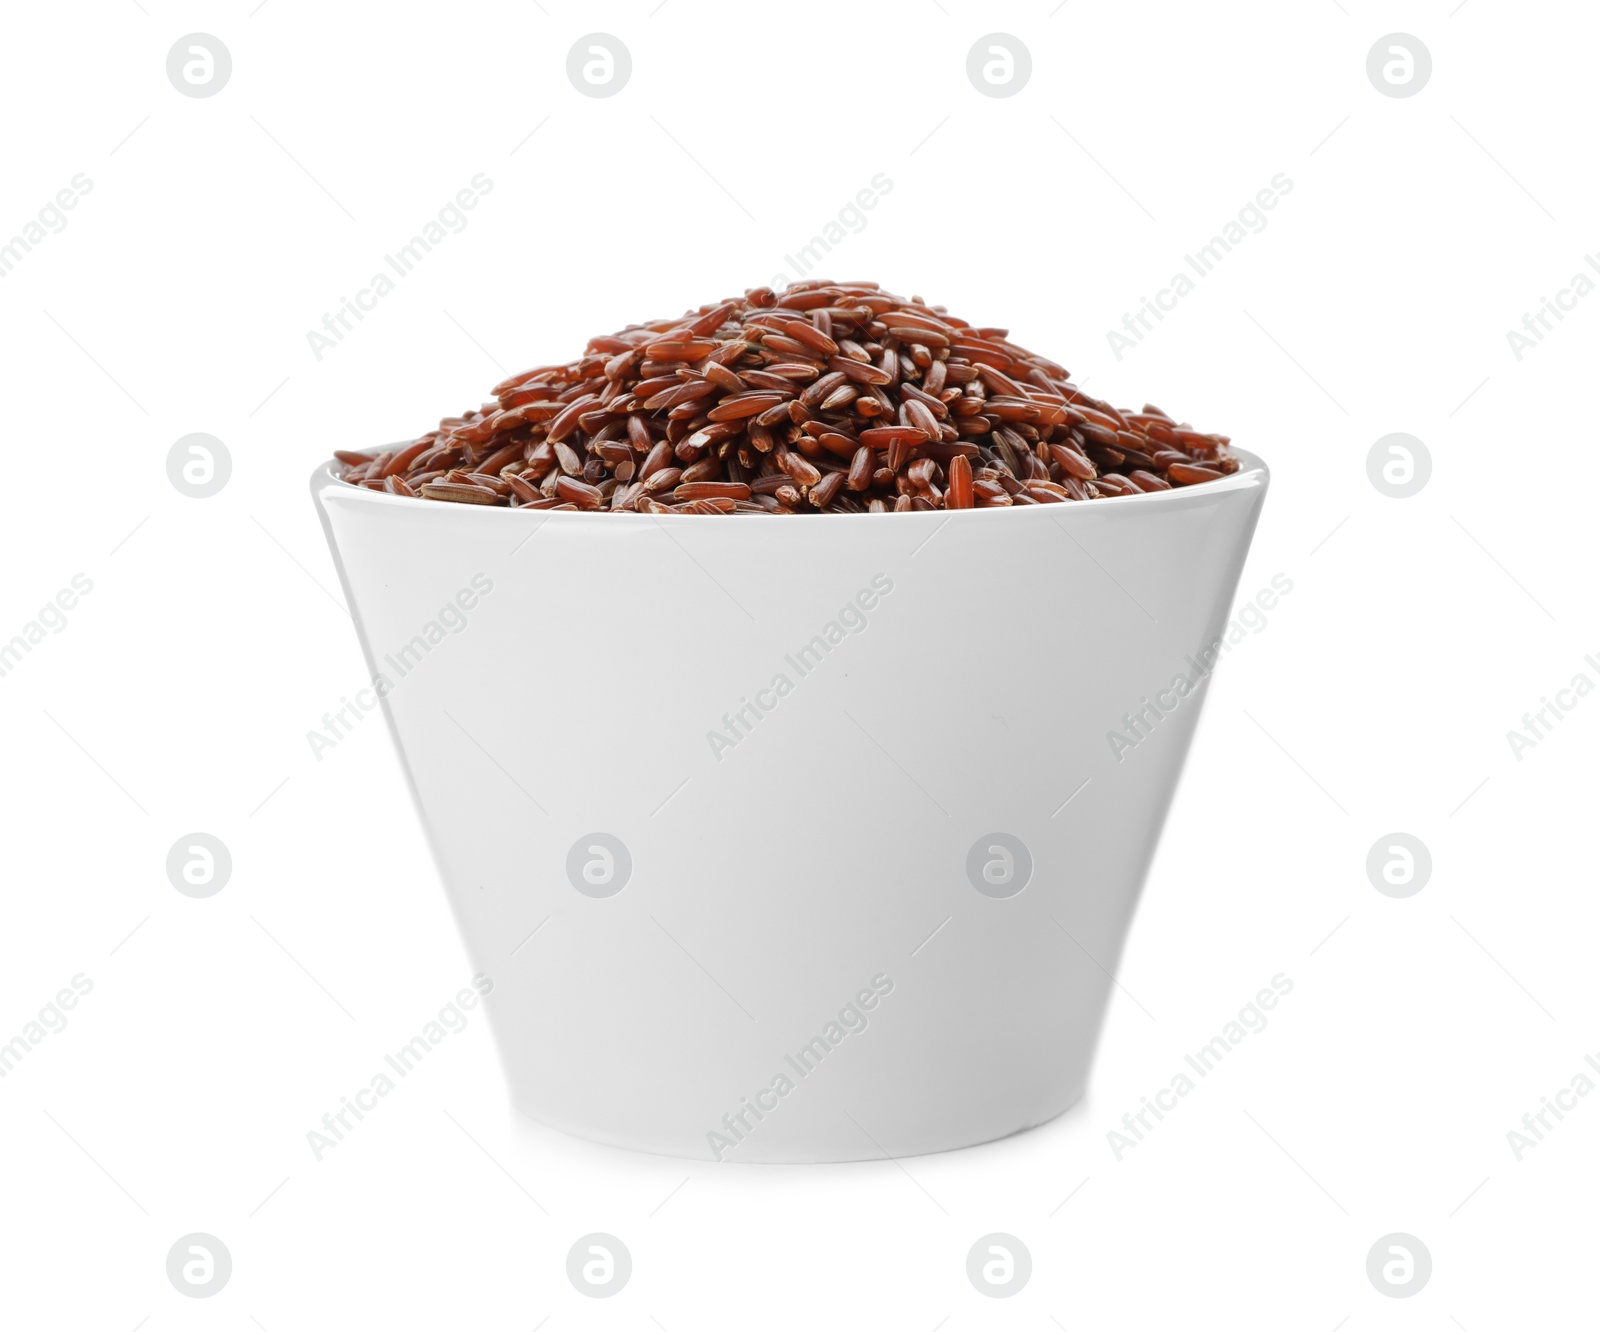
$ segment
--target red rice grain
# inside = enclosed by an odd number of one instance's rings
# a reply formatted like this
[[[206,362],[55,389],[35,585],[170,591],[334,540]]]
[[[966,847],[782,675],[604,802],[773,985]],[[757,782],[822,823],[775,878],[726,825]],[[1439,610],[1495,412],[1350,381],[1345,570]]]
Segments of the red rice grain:
[[[1197,431],[1149,404],[1134,413],[1087,395],[1059,365],[1012,342],[1006,329],[977,327],[917,298],[908,301],[867,282],[804,281],[778,293],[762,286],[671,320],[655,320],[592,339],[580,360],[521,372],[496,385],[490,401],[397,448],[373,453],[334,451],[346,482],[406,498],[553,511],[723,514],[876,513],[1027,506],[1129,496],[1216,481],[1240,469],[1227,436]]]

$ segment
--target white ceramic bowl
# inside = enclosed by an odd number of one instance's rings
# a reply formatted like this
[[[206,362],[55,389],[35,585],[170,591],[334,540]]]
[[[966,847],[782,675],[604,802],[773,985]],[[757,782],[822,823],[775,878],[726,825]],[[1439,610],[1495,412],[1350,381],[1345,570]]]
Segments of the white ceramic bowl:
[[[347,485],[322,466],[311,483],[355,623],[470,956],[495,982],[487,1003],[516,1104],[536,1120],[593,1140],[672,1155],[745,1162],[829,1161],[931,1152],[989,1140],[1054,1118],[1082,1094],[1127,928],[1201,707],[1210,646],[1221,634],[1268,482],[1260,460],[1241,453],[1242,470],[1217,483],[1133,497],[1015,509],[794,519],[531,512],[401,499]]]

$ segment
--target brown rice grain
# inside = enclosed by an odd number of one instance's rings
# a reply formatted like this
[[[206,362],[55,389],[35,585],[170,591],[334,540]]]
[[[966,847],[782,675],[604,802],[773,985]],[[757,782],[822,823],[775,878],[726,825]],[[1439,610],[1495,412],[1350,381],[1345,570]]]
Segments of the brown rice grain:
[[[722,514],[873,513],[1084,502],[1215,482],[1240,470],[1226,434],[1198,430],[1149,403],[1127,411],[1081,390],[1062,366],[1015,343],[1005,328],[971,324],[915,297],[908,301],[871,283],[807,280],[779,294],[768,288],[591,339],[578,360],[521,372],[496,384],[490,399],[387,451],[336,450],[335,459],[346,482],[403,498],[556,511]]]

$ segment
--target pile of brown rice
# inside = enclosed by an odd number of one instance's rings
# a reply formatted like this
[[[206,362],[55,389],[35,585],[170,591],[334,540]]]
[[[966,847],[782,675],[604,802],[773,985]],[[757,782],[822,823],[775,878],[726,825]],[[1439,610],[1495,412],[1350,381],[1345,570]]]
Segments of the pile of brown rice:
[[[1138,412],[1117,409],[1072,385],[1066,369],[1009,341],[1005,329],[975,326],[915,297],[908,301],[866,282],[809,281],[777,293],[763,286],[672,320],[653,321],[592,339],[580,360],[516,374],[494,387],[495,401],[451,419],[402,448],[375,454],[337,452],[346,482],[428,500],[534,509],[699,514],[923,511],[1084,501],[1204,483],[1238,470],[1226,436],[1195,431],[1148,403]]]

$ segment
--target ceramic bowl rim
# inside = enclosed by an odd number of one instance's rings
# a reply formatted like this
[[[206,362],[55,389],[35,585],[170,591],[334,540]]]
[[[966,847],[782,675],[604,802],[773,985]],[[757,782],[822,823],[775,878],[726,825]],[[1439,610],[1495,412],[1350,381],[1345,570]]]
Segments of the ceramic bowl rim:
[[[1271,476],[1268,467],[1258,455],[1230,446],[1230,451],[1241,463],[1239,470],[1216,481],[1129,496],[1115,496],[1086,501],[962,510],[937,509],[906,514],[834,513],[819,515],[833,522],[875,521],[925,525],[953,518],[962,522],[1003,520],[1010,523],[1048,520],[1070,513],[1123,513],[1158,505],[1183,507],[1227,494],[1266,486]],[[430,502],[346,483],[334,470],[341,465],[331,458],[316,466],[310,479],[312,492],[319,499],[375,505],[436,516],[467,511],[483,516],[486,521],[525,521],[522,510],[502,506]],[[572,525],[601,524],[623,530],[636,530],[642,523],[663,521],[661,515],[588,511],[537,510],[545,519]],[[731,515],[670,514],[673,523],[723,523]],[[749,524],[737,522],[728,525],[743,531]],[[406,447],[403,442],[390,448]]]

